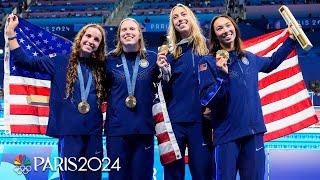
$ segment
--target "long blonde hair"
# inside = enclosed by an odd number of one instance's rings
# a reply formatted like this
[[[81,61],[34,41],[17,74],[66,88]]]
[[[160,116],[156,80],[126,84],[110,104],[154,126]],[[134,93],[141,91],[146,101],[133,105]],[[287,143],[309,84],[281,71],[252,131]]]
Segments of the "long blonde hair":
[[[117,34],[117,41],[116,48],[113,50],[112,54],[115,56],[120,56],[123,51],[123,46],[120,40],[120,36],[121,26],[123,23],[124,22],[128,20],[135,22],[137,24],[140,36],[139,45],[139,53],[140,57],[145,58],[146,54],[146,49],[144,40],[142,32],[140,25],[135,19],[131,18],[124,18],[120,23],[118,27]]]
[[[180,7],[186,10],[187,13],[189,17],[189,21],[191,26],[191,33],[190,37],[192,42],[193,42],[193,52],[198,55],[204,55],[208,54],[209,51],[206,45],[206,41],[204,36],[203,36],[201,28],[199,27],[199,23],[197,19],[191,9],[186,6],[182,4],[178,4],[174,7],[173,7],[170,13],[170,19],[168,31],[168,35],[169,43],[171,43],[172,47],[172,53],[174,58],[176,59],[180,56],[182,52],[181,48],[178,48],[176,44],[181,40],[180,34],[179,33],[175,28],[173,22],[173,12],[175,8]]]
[[[67,69],[66,82],[66,90],[65,88],[66,98],[67,98],[73,94],[74,90],[74,85],[78,75],[77,74],[77,66],[79,62],[78,61],[81,46],[80,44],[81,40],[88,28],[92,27],[98,29],[102,35],[102,38],[100,43],[99,46],[95,52],[91,54],[90,59],[88,63],[92,69],[92,73],[95,81],[96,87],[96,93],[99,103],[101,103],[105,100],[106,94],[105,87],[104,89],[105,77],[105,63],[106,46],[105,37],[106,37],[104,28],[103,27],[97,24],[89,24],[85,26],[77,33],[72,47],[72,51],[70,56],[68,65]]]

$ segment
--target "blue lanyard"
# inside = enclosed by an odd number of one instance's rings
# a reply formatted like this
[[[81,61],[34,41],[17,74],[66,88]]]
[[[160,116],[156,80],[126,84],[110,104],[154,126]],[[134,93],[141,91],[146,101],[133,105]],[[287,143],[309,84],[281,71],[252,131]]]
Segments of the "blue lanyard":
[[[93,73],[89,72],[89,76],[86,88],[84,86],[84,80],[80,64],[80,62],[77,67],[78,77],[80,85],[80,89],[81,99],[83,101],[87,101],[87,100],[89,93],[92,82],[92,74]]]
[[[126,79],[127,88],[129,96],[133,96],[134,94],[136,82],[138,72],[140,57],[141,56],[137,55],[134,66],[132,78],[131,79],[130,74],[128,69],[128,65],[124,54],[121,54],[121,58],[123,66]]]

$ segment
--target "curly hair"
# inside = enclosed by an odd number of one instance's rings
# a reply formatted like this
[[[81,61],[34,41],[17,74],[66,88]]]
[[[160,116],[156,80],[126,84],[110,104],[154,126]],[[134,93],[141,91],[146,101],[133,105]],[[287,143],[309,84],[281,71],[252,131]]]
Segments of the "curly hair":
[[[71,98],[74,91],[74,85],[77,78],[77,68],[79,55],[79,51],[81,47],[80,44],[81,40],[88,28],[92,27],[98,29],[102,35],[102,39],[99,46],[95,52],[91,54],[89,65],[92,69],[92,73],[95,80],[96,88],[96,94],[98,99],[98,103],[100,104],[105,101],[106,95],[106,91],[104,86],[106,79],[105,67],[106,51],[107,46],[105,40],[106,35],[103,27],[97,24],[88,24],[81,29],[76,36],[72,47],[72,51],[70,56],[68,65],[67,69],[66,84],[66,88],[65,93],[67,98],[71,96]]]

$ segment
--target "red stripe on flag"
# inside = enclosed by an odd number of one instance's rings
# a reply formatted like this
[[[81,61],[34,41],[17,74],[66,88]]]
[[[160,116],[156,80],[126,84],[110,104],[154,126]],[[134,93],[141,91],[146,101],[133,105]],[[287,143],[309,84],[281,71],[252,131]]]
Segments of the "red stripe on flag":
[[[184,160],[185,164],[188,164],[189,160],[189,159],[188,155],[185,155]]]
[[[167,132],[162,133],[157,135],[158,144],[162,144],[163,143],[171,141],[170,140],[170,138]]]
[[[293,49],[291,53],[290,51],[290,53],[287,57],[286,59],[289,59],[295,57],[293,56],[297,56],[297,51],[295,48],[294,51]]]
[[[162,154],[160,157],[161,163],[166,164],[170,163],[176,160],[175,152],[173,151],[171,151],[165,154]]]
[[[107,102],[103,102],[101,105],[101,111],[102,113],[107,112]]]
[[[156,124],[157,124],[164,121],[164,118],[162,113],[160,113],[156,114],[155,116],[153,116]]]
[[[45,125],[10,125],[11,131],[11,133],[29,134],[45,134],[46,132],[47,126]]]
[[[262,106],[275,102],[279,100],[281,100],[291,96],[305,89],[305,85],[303,80],[301,80],[301,81],[287,88],[282,89],[278,91],[274,91],[274,92],[267,95],[262,98],[261,97],[261,102]]]
[[[256,55],[260,56],[264,56],[270,52],[270,51],[275,49],[288,38],[289,34],[287,33],[285,36],[281,37],[276,41],[270,45],[270,46],[263,50],[259,52],[255,53]]]
[[[316,116],[315,115],[303,120],[302,120],[295,124],[290,126],[285,127],[285,128],[270,132],[266,133],[264,136],[264,141],[267,142],[280,137],[285,136],[289,134],[293,133],[302,129],[318,122],[318,120]]]
[[[320,118],[320,110],[318,110],[317,109],[316,114],[319,120]]]
[[[280,34],[285,30],[282,29],[280,30],[278,30],[264,35],[254,38],[247,40],[246,41],[242,43],[242,47],[245,48],[247,48],[259,43],[263,42],[264,41],[274,37]]]
[[[297,113],[307,108],[312,106],[311,103],[310,98],[307,98],[295,104],[288,107],[272,113],[265,115],[264,116],[264,120],[266,124],[269,123],[279,120],[286,117]]]
[[[259,81],[259,88],[260,90],[276,82],[280,81],[284,79],[290,78],[290,77],[295,75],[301,72],[299,65],[298,64],[294,66],[283,70],[275,73],[260,80]]]
[[[45,87],[41,87],[29,85],[23,85],[9,84],[10,94],[19,95],[36,95],[49,96],[50,94],[50,88]]]
[[[40,106],[22,105],[10,105],[10,114],[13,115],[28,115],[41,116],[48,117],[49,115],[49,107],[47,106]]]
[[[270,33],[248,40],[242,44],[244,48],[252,48],[256,46],[259,52],[258,53],[254,52],[257,56],[264,56],[280,46],[279,45],[287,39],[289,34],[288,32],[283,33],[285,30],[281,30]],[[297,97],[299,102],[289,107],[285,107],[285,104],[279,104],[278,111],[268,114],[264,116],[265,122],[268,127],[268,123],[273,122],[279,120],[280,123],[284,118],[300,112],[308,108],[312,107],[310,98],[305,99]],[[286,118],[287,123],[286,123],[288,127],[274,131],[266,133],[266,141],[278,138],[288,134],[293,133],[306,127],[318,121],[315,115],[310,114],[312,117],[305,119],[294,119]],[[272,88],[268,90],[268,94],[261,99],[263,105],[282,100],[284,98],[292,96],[296,92],[300,90],[300,93],[305,87],[304,82],[302,81],[295,84],[285,90],[282,90],[281,87],[272,86]],[[259,81],[259,89],[262,89],[276,82],[278,82],[284,79],[287,79],[295,75],[301,71],[299,65],[296,65],[299,67],[294,67],[289,70],[285,69],[291,67],[284,67],[284,70],[271,74],[265,77]],[[296,50],[293,50],[286,59],[291,58],[296,61],[298,59],[294,59],[297,54]],[[295,125],[290,126],[293,122]],[[257,49],[253,49],[253,51],[257,51]],[[302,91],[306,93],[308,91]],[[265,47],[267,48],[260,48]]]

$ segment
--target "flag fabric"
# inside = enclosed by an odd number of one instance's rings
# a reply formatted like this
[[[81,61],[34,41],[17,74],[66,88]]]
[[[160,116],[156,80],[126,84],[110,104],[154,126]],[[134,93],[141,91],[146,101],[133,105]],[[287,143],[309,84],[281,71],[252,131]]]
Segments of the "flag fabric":
[[[181,152],[174,134],[171,123],[168,113],[166,104],[163,93],[162,88],[161,81],[157,86],[158,90],[158,94],[156,96],[153,107],[152,106],[152,111],[155,123],[156,123],[155,129],[158,142],[158,147],[160,156],[160,160],[162,164],[167,164],[175,161],[182,158]]]
[[[298,131],[318,122],[318,119],[310,98],[309,94],[306,88],[298,61],[297,51],[293,50],[287,58],[277,69],[267,74],[263,73],[259,73],[259,93],[261,100],[263,114],[265,123],[267,128],[267,132],[264,137],[265,141],[270,141]],[[250,39],[242,43],[245,49],[260,56],[270,57],[283,43],[289,37],[289,33],[285,30],[279,30],[274,32]],[[181,156],[174,146],[176,142],[175,136],[172,140],[168,135],[163,138],[158,134],[169,134],[173,133],[171,127],[166,130],[162,127],[166,126],[162,124],[161,131],[158,132],[156,127],[158,139],[161,163],[166,164],[178,160]],[[158,125],[157,118],[163,121],[169,121],[165,124],[169,124],[170,119],[168,116],[166,107],[164,103],[164,108],[153,108],[154,116]],[[206,65],[199,65],[200,70],[206,68]],[[159,97],[163,98],[162,91],[160,88]],[[162,150],[162,144],[165,144],[165,151]],[[189,158],[186,153],[185,162]],[[179,158],[174,156],[178,155],[174,152],[178,152]],[[161,100],[165,103],[165,99]],[[160,102],[156,105],[160,106]]]
[[[318,118],[317,117],[308,92],[304,82],[300,67],[298,61],[297,51],[293,50],[284,62],[275,70],[267,74],[263,73],[259,73],[259,93],[261,100],[263,114],[265,123],[267,128],[267,132],[264,137],[265,141],[269,141],[295,132],[307,127],[318,122]],[[280,30],[267,34],[248,40],[243,43],[245,49],[260,56],[270,57],[282,44],[289,36],[288,30]]]
[[[50,94],[50,78],[48,74],[37,72],[29,71],[15,65],[13,57],[10,56],[10,52],[6,35],[5,36],[6,41],[5,46],[4,71],[4,120],[6,128],[12,133],[43,134],[45,134],[48,122],[49,108],[49,104],[30,104],[27,100],[28,96],[46,97],[48,98]],[[17,35],[17,39],[20,45],[29,56],[54,56],[58,53],[64,54],[67,56],[70,52],[72,42],[64,38],[49,32],[26,21],[20,18],[19,19],[19,23],[15,30]]]
[[[297,52],[294,50],[282,64],[275,70],[268,74],[259,73],[259,93],[261,98],[262,108],[266,125],[268,131],[265,135],[265,141],[269,141],[286,135],[295,132],[318,122],[317,117],[306,88],[298,61]],[[24,133],[45,134],[48,121],[49,108],[48,105],[35,105],[28,103],[27,98],[29,95],[49,96],[50,92],[50,77],[46,74],[29,71],[15,65],[8,46],[7,37],[5,37],[6,41],[5,51],[4,72],[4,121],[6,125],[11,133]],[[18,27],[16,28],[17,38],[20,45],[26,52],[29,56],[51,56],[57,53],[68,55],[72,44],[69,40],[51,33],[20,18]],[[153,114],[157,124],[156,129],[162,163],[167,163],[181,158],[181,154],[175,139],[167,112],[163,94],[159,98],[159,102],[153,106]],[[288,37],[288,32],[284,30],[280,30],[245,41],[243,44],[246,50],[254,53],[260,56],[270,56]]]

